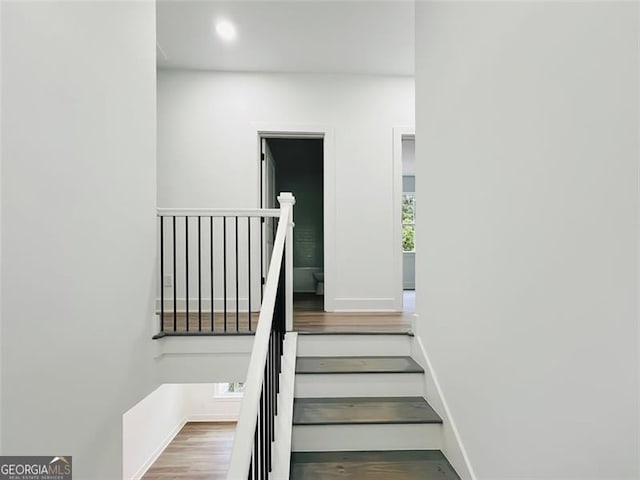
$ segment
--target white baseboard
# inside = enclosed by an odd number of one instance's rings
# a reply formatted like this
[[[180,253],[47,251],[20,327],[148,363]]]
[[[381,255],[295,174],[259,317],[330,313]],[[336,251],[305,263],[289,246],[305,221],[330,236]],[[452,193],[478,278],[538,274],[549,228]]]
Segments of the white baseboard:
[[[218,422],[222,423],[233,422],[237,422],[239,414],[225,413],[212,413],[210,414],[195,414],[187,416],[187,422]]]
[[[140,468],[132,478],[132,480],[139,480],[145,475],[147,471],[153,464],[180,431],[184,427],[187,422],[187,418],[183,418],[175,428],[165,437],[161,443]]]
[[[374,297],[366,298],[344,297],[336,298],[331,302],[333,307],[332,311],[339,312],[397,312],[397,299],[393,297]]]
[[[454,421],[432,365],[427,354],[423,344],[419,336],[414,336],[412,344],[412,356],[416,362],[424,368],[425,397],[431,406],[436,410],[443,420],[443,436],[442,451],[463,480],[478,480],[470,462],[465,448]]]

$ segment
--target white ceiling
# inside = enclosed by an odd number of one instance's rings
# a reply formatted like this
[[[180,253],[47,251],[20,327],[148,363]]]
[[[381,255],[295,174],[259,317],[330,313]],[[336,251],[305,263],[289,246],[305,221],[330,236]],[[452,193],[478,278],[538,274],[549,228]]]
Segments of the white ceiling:
[[[315,72],[414,75],[414,1],[336,1],[316,0],[280,1],[158,1],[157,7],[158,66],[165,68],[182,68],[204,70],[286,72]],[[224,43],[215,33],[214,24],[218,18],[226,18],[235,24],[238,38],[231,44]]]

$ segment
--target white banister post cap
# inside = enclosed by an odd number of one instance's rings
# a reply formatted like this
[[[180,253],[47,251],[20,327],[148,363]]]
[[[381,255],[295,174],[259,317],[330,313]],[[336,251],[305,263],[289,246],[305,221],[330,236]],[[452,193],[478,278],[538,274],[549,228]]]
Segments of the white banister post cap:
[[[296,205],[295,204],[295,198],[291,192],[281,192],[279,196],[277,198],[279,202],[281,205],[286,204]]]

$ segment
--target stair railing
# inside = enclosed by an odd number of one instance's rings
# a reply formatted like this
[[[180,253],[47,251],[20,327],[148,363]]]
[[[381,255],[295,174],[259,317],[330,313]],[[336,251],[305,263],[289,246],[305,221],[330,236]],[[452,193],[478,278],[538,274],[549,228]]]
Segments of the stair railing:
[[[164,208],[158,210],[159,280],[157,298],[157,311],[160,319],[158,331],[154,338],[179,335],[253,334],[256,330],[258,317],[257,313],[262,301],[269,252],[267,247],[273,235],[273,225],[281,213],[280,209],[220,209],[202,208],[198,209]]]
[[[280,375],[284,335],[292,329],[292,273],[293,207],[295,200],[291,193],[281,193],[278,198],[281,207],[277,231],[274,243],[254,342],[246,379],[239,420],[236,428],[230,464],[227,476],[228,480],[248,479],[253,480],[267,480],[273,464],[273,443],[275,439],[275,417],[278,411],[279,373]]]

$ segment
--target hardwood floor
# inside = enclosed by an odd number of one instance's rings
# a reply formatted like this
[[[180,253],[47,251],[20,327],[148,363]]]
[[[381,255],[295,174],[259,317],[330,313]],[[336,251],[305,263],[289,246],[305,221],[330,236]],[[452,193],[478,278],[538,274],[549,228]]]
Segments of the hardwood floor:
[[[299,311],[306,312],[320,312],[324,311],[324,295],[317,295],[313,293],[294,293],[293,308],[295,312]]]
[[[333,313],[324,311],[324,296],[310,293],[294,293],[294,330],[303,333],[408,333],[411,329],[411,313],[395,312],[363,312]]]
[[[441,480],[460,480],[460,478],[440,451],[421,450],[419,451],[395,451],[353,452],[349,451],[337,452],[293,452],[292,457],[291,478],[297,480]]]
[[[294,402],[293,425],[328,425],[351,424],[395,424],[418,423],[442,423],[441,418],[422,397],[331,397],[329,398],[296,398]]]
[[[391,356],[323,357],[308,357],[298,356],[296,363],[296,374],[343,374],[356,373],[360,374],[367,373],[424,373],[423,368],[414,361],[411,357]]]
[[[167,480],[171,479],[198,480],[225,480],[229,464],[236,424],[229,423],[197,422],[195,423],[187,423],[144,475],[143,480]]]
[[[340,313],[324,312],[324,297],[313,294],[294,294],[294,330],[303,333],[407,333],[411,331],[411,322],[412,314],[408,312],[358,312]],[[211,312],[202,312],[200,317],[197,311],[189,312],[188,321],[190,333],[250,333],[255,332],[258,322],[259,312],[252,312],[250,326],[248,312],[240,312],[236,319],[235,310],[228,310],[226,318],[226,326],[223,312],[215,312],[213,330],[211,326]],[[173,312],[164,312],[164,328],[166,333],[187,333],[187,316],[185,312],[177,312],[175,320],[175,330]]]
[[[407,333],[411,331],[411,317],[402,313],[350,313],[312,312],[294,311],[294,331],[306,333]]]

